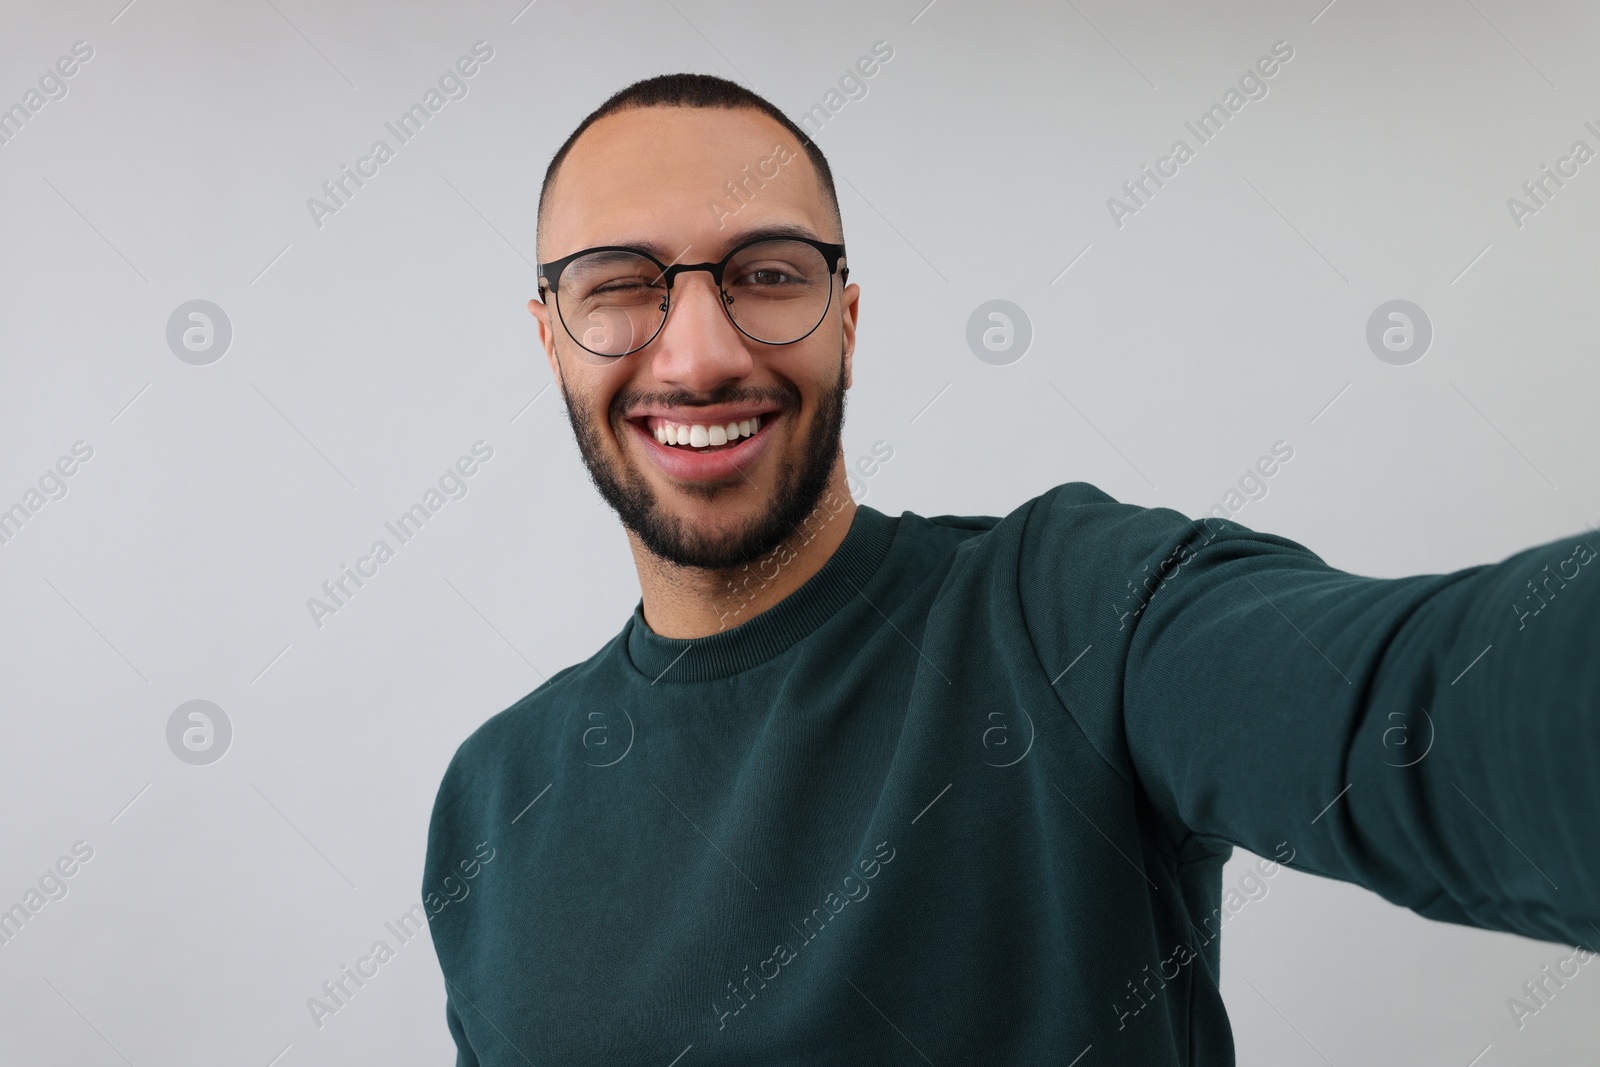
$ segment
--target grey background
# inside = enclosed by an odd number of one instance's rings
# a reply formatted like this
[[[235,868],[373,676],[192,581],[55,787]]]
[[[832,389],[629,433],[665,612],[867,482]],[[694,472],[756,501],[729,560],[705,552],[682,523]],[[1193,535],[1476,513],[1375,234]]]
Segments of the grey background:
[[[609,92],[648,74],[690,68],[748,81],[796,118],[880,39],[895,55],[817,136],[836,170],[862,316],[844,446],[851,461],[885,440],[895,454],[856,494],[888,514],[1003,514],[1060,481],[1088,480],[1122,500],[1204,514],[1279,439],[1295,453],[1236,520],[1305,542],[1338,567],[1375,575],[1452,571],[1600,521],[1592,428],[1600,161],[1591,162],[1519,229],[1505,202],[1600,120],[1600,15],[1591,4],[1496,1],[979,4],[964,0],[733,6],[689,0],[379,3],[8,2],[0,19],[0,106],[10,107],[79,39],[95,54],[0,152],[0,507],[14,504],[80,439],[95,453],[1,550],[0,905],[10,906],[79,839],[95,854],[0,953],[0,1062],[42,1064],[452,1063],[440,975],[427,938],[411,942],[319,1030],[305,1003],[417,901],[428,813],[445,762],[472,728],[617,632],[639,596],[622,532],[587,483],[529,316],[537,181],[560,139]],[[1575,1064],[1600,1036],[1600,979],[1589,966],[1519,1031],[1505,1002],[1565,947],[1426,921],[1357,888],[1284,871],[1226,927],[1222,977],[1243,1064]],[[305,205],[478,39],[495,50],[469,85],[320,229]],[[1295,58],[1136,215],[1115,226],[1106,203],[1280,39]],[[319,629],[305,605],[479,439],[495,454],[426,528]],[[1026,357],[1004,366],[978,360],[965,344],[968,315],[993,298],[1024,307],[1034,332]],[[1420,362],[1391,366],[1366,347],[1367,317],[1392,298],[1424,307],[1435,337]],[[196,367],[167,348],[168,316],[196,298],[224,308],[234,336],[223,359]],[[167,748],[168,717],[197,698],[224,708],[234,733],[225,758],[197,767]],[[1238,854],[1224,881],[1234,886],[1254,858]]]

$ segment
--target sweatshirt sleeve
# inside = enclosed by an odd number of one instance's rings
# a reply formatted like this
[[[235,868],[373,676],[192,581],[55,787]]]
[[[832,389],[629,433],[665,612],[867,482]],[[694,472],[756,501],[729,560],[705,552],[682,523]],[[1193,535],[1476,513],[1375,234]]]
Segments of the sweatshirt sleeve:
[[[1292,867],[1355,883],[1428,917],[1577,945],[1600,942],[1600,562],[1585,535],[1560,539],[1518,553],[1501,562],[1442,573],[1381,580],[1339,571],[1296,542],[1217,519],[1191,520],[1174,511],[1120,504],[1093,487],[1073,482],[1039,498],[1025,523],[1019,573],[1024,618],[1042,667],[1053,675],[1082,649],[1083,663],[1053,688],[1090,740],[1147,794],[1177,847],[1237,845],[1261,855],[1293,854]]]
[[[459,746],[440,781],[430,820],[421,890],[429,931],[444,980],[446,1024],[457,1049],[456,1067],[478,1067],[480,1058],[467,1031],[467,1022],[477,1023],[469,998],[458,986],[474,978],[462,909],[450,907],[466,890],[452,865],[458,857],[473,855],[470,842],[480,840],[478,810],[471,784],[476,734]]]
[[[446,1008],[447,1027],[457,1047],[456,1067],[479,1067],[480,1061],[467,1038],[460,1014],[457,1009],[454,995],[447,991]]]

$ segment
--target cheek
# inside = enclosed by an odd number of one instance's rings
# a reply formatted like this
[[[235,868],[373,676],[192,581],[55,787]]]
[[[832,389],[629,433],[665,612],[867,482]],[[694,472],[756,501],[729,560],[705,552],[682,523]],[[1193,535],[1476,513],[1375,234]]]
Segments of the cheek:
[[[789,398],[802,408],[802,417],[813,417],[825,399],[831,396],[840,385],[843,359],[836,336],[829,332],[830,322],[826,319],[814,333],[801,342],[789,347],[790,351],[775,359],[768,353],[767,365],[781,381],[799,393]]]
[[[637,392],[625,389],[627,375],[618,368],[594,368],[580,365],[575,367],[569,363],[564,367],[565,389],[562,396],[567,406],[581,412],[593,428],[601,432],[609,431],[619,437],[634,432],[634,427],[625,418],[627,409],[637,403],[627,399],[629,395],[638,396]]]

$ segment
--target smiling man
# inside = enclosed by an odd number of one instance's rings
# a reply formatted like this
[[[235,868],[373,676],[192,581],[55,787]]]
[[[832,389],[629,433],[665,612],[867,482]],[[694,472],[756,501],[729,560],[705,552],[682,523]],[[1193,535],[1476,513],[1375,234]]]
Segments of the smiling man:
[[[1233,1064],[1233,1045],[1219,988],[1219,928],[1248,901],[1220,879],[1234,845],[1292,867],[1357,883],[1425,916],[1578,945],[1600,913],[1600,735],[1594,638],[1600,603],[1593,548],[1576,536],[1453,574],[1378,580],[1340,572],[1297,543],[1224,521],[1119,503],[1085,482],[1060,484],[1002,517],[888,515],[850,500],[839,439],[859,311],[831,175],[820,150],[775,107],[735,84],[705,75],[666,75],[629,86],[587,117],[552,160],[540,199],[540,298],[528,304],[590,475],[627,530],[642,599],[615,638],[482,725],[456,751],[434,805],[423,884],[459,1065],[865,1063]]]
[[[812,147],[814,164],[781,166],[764,179],[749,162],[799,157],[796,133],[759,109],[654,105],[678,83],[635,89],[630,103],[586,124],[553,161],[540,208],[541,301],[529,302],[589,473],[628,531],[643,588],[645,620],[659,635],[692,637],[715,631],[734,573],[790,540],[828,492],[844,508],[775,581],[756,593],[753,611],[777,602],[817,570],[843,539],[853,514],[840,447],[845,391],[849,386],[859,286],[847,286],[840,216],[824,158]],[[734,222],[715,208],[730,187],[745,199]],[[648,153],[649,167],[635,163],[639,151]]]

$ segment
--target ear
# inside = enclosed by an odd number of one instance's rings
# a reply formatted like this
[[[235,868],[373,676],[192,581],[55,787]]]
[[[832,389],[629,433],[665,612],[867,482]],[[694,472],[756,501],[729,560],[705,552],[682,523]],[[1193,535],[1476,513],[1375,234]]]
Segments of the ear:
[[[553,325],[551,321],[551,310],[548,305],[532,297],[528,302],[528,310],[536,320],[540,343],[546,352],[547,360],[553,375],[559,380],[560,372],[555,352]]]
[[[852,384],[853,361],[859,305],[860,287],[855,284],[850,284],[841,291],[841,328],[845,368],[845,388],[850,388]]]

